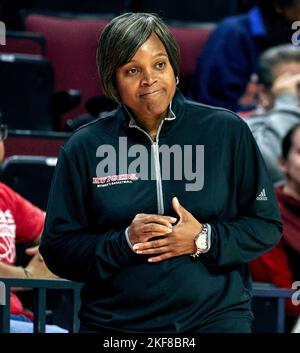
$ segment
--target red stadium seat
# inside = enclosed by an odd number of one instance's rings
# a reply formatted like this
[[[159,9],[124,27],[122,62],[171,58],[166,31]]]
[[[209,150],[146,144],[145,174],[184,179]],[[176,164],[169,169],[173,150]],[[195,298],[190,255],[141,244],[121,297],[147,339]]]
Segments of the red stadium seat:
[[[36,33],[32,33],[15,31],[6,31],[6,45],[0,45],[0,53],[18,53],[27,54],[40,55],[44,55],[45,51],[45,45],[46,47],[45,39],[43,36]]]
[[[102,19],[87,19],[67,18],[53,17],[35,14],[29,14],[25,20],[25,29],[29,31],[42,34],[46,39],[47,43],[46,56],[53,66],[55,79],[55,91],[65,91],[69,89],[76,89],[82,92],[82,104],[70,114],[66,114],[62,119],[61,123],[61,127],[65,126],[65,122],[68,118],[76,116],[84,112],[84,105],[86,100],[93,96],[98,95],[102,92],[97,72],[95,55],[97,46],[99,33],[103,27],[107,24],[108,20]]]
[[[0,47],[1,66],[2,78],[5,84],[0,87],[1,94],[0,105],[0,111],[3,113],[4,119],[11,129],[40,130],[58,130],[62,114],[72,109],[80,103],[80,94],[77,90],[63,91],[54,91],[54,76],[52,65],[45,56],[46,48],[46,41],[43,35],[36,33],[12,31],[7,31],[6,36],[6,44]]]
[[[61,146],[62,146],[70,135],[66,133],[46,132],[41,133],[34,131],[27,131],[27,133],[19,132],[14,132],[10,129],[9,135],[5,143],[5,152],[7,158],[14,155],[31,155],[40,156],[57,157]]]
[[[214,28],[214,24],[201,24],[203,25],[185,26],[175,26],[171,25],[170,28],[178,43],[180,48],[181,53],[180,78],[180,83],[179,87],[182,89],[183,93],[187,93],[189,90],[193,76],[195,72],[197,63],[197,59],[209,36]]]

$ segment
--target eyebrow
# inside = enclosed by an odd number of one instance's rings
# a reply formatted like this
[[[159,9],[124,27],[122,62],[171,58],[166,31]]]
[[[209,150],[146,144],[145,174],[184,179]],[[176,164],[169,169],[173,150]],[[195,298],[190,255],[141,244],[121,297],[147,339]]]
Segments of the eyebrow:
[[[164,52],[159,52],[153,56],[164,56],[168,57],[168,55]]]
[[[163,56],[168,58],[168,55],[166,53],[162,52],[159,52],[155,54],[154,57],[158,57]],[[128,65],[128,64],[137,62],[137,61],[133,59],[131,60],[125,64],[123,65]]]

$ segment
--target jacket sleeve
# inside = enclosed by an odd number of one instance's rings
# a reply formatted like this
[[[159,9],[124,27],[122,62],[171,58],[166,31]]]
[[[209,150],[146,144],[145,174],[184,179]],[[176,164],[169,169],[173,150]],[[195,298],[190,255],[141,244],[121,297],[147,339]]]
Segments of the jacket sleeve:
[[[233,165],[235,175],[238,176],[234,180],[233,190],[235,190],[237,209],[237,216],[233,219],[229,221],[216,221],[210,222],[211,226],[211,250],[201,256],[203,261],[209,264],[220,266],[246,263],[256,258],[276,245],[280,239],[282,230],[282,226],[275,194],[274,189],[269,177],[264,163],[254,139],[247,125],[241,120],[242,128],[236,154],[235,152],[236,161]]]
[[[73,158],[70,160],[64,148],[61,148],[51,188],[47,209],[45,226],[41,241],[40,251],[47,265],[52,272],[63,278],[83,282],[96,270],[100,279],[105,279],[110,276],[128,262],[131,256],[136,256],[130,248],[125,237],[125,229],[114,229],[104,232],[99,229],[99,233],[91,229],[91,222],[89,219],[91,215],[90,206],[88,200],[88,192],[86,188],[88,183],[84,175],[84,168],[79,168]]]

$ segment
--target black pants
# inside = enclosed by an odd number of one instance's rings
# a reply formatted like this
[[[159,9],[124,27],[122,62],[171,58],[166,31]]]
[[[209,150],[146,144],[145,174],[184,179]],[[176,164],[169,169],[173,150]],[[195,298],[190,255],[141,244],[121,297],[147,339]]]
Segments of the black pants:
[[[224,317],[217,320],[215,320],[200,327],[195,333],[251,333],[251,328],[252,322],[250,319],[246,318],[228,318]]]
[[[252,321],[247,318],[228,318],[224,318],[217,319],[200,327],[196,330],[192,332],[187,332],[192,334],[195,333],[251,333],[251,327]],[[79,332],[84,333],[105,333],[109,334],[114,333],[123,333],[119,331],[110,330],[99,328],[81,323]]]

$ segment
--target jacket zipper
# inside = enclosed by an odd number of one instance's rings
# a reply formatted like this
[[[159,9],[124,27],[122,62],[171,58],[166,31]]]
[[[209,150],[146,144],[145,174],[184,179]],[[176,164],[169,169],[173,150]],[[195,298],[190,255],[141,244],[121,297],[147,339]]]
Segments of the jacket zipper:
[[[159,157],[159,150],[158,152],[159,144],[159,134],[162,127],[164,121],[162,121],[159,127],[157,132],[156,141],[153,141],[149,134],[142,129],[138,126],[133,126],[142,132],[150,139],[151,143],[151,149],[153,154],[154,160],[155,173],[156,181],[157,203],[158,214],[164,214],[164,207],[163,196],[162,181],[160,164]]]

